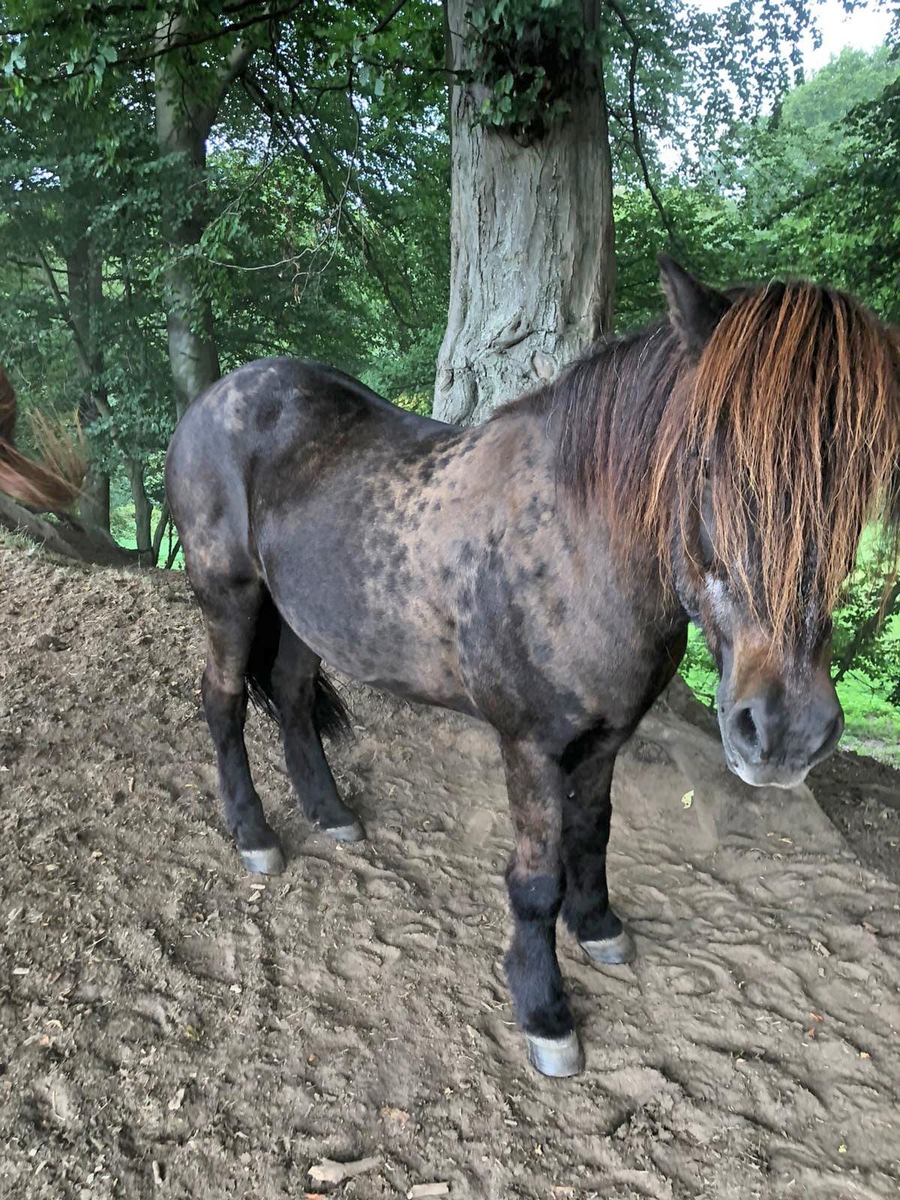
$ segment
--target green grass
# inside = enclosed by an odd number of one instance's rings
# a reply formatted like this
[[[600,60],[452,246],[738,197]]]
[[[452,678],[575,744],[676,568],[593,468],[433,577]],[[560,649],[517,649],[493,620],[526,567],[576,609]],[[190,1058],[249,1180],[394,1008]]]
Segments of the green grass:
[[[863,671],[850,671],[838,685],[837,690],[845,715],[845,731],[841,746],[874,757],[900,770],[900,711],[883,697],[883,683],[874,681]]]
[[[120,546],[132,550],[137,548],[134,520],[134,508],[131,502],[114,508],[111,513],[111,533]],[[164,567],[169,553],[170,538],[168,534],[163,540],[159,566]],[[184,559],[180,548],[172,565],[173,569],[184,570]],[[158,508],[153,514],[153,525],[154,529],[159,516]],[[172,543],[176,536],[175,530],[171,528],[170,532]]]

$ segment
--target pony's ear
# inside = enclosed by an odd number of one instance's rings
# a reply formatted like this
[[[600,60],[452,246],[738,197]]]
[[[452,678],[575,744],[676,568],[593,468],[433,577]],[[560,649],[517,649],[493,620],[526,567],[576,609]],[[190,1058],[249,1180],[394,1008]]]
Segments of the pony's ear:
[[[698,358],[719,322],[731,305],[731,301],[723,294],[697,280],[666,254],[660,253],[658,257],[661,283],[666,299],[670,320],[686,353],[694,360]]]

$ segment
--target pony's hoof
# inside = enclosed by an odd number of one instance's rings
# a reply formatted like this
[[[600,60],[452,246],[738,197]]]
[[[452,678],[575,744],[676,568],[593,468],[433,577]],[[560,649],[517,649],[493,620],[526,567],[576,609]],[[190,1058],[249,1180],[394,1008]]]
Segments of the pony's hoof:
[[[633,938],[627,930],[623,929],[619,934],[606,939],[580,942],[581,946],[591,961],[605,965],[621,965],[631,963],[636,956],[636,946]]]
[[[573,1031],[561,1038],[549,1038],[525,1033],[526,1039],[528,1058],[537,1071],[546,1076],[562,1078],[573,1076],[581,1072],[584,1067],[584,1055],[577,1033]]]
[[[365,840],[365,832],[360,822],[354,821],[350,823],[338,826],[323,828],[322,832],[336,842],[353,843]]]
[[[284,855],[279,845],[248,850],[240,850],[240,857],[246,869],[252,873],[268,875],[277,875],[284,871],[286,865]]]

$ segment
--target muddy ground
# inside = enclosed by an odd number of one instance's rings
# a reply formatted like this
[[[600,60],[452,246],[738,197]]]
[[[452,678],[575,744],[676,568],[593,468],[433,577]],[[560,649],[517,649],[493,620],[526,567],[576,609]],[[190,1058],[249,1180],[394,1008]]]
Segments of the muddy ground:
[[[259,789],[291,856],[286,875],[267,881],[244,874],[222,829],[209,744],[196,693],[203,658],[199,623],[183,579],[70,569],[6,548],[0,555],[0,1196],[54,1200],[104,1200],[108,1197],[273,1200],[327,1194],[359,1200],[403,1196],[416,1185],[446,1183],[455,1200],[584,1200],[598,1198],[892,1198],[900,1194],[900,911],[897,779],[885,770],[836,759],[813,784],[851,841],[824,815],[810,792],[752,792],[724,771],[717,737],[674,711],[653,714],[618,766],[611,864],[613,897],[636,933],[640,957],[632,967],[596,969],[562,933],[559,950],[587,1051],[587,1071],[574,1081],[546,1081],[528,1069],[499,968],[508,930],[501,872],[511,845],[497,751],[489,732],[466,721],[352,689],[356,742],[331,754],[340,783],[368,825],[368,843],[340,848],[310,830],[291,802],[274,731],[253,716],[248,737]],[[377,1161],[344,1184],[316,1184],[307,1170],[324,1159]]]

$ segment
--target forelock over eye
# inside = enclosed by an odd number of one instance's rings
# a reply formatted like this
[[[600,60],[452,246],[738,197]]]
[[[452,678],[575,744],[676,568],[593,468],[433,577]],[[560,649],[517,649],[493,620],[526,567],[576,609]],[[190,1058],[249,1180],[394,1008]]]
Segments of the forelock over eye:
[[[699,541],[701,560],[704,567],[709,569],[715,562],[715,551],[713,542],[714,526],[711,491],[708,479],[704,485],[701,500],[699,526]]]
[[[708,569],[712,567],[714,563],[715,555],[713,544],[705,521],[701,518],[699,525],[699,538],[701,561],[703,566]]]

